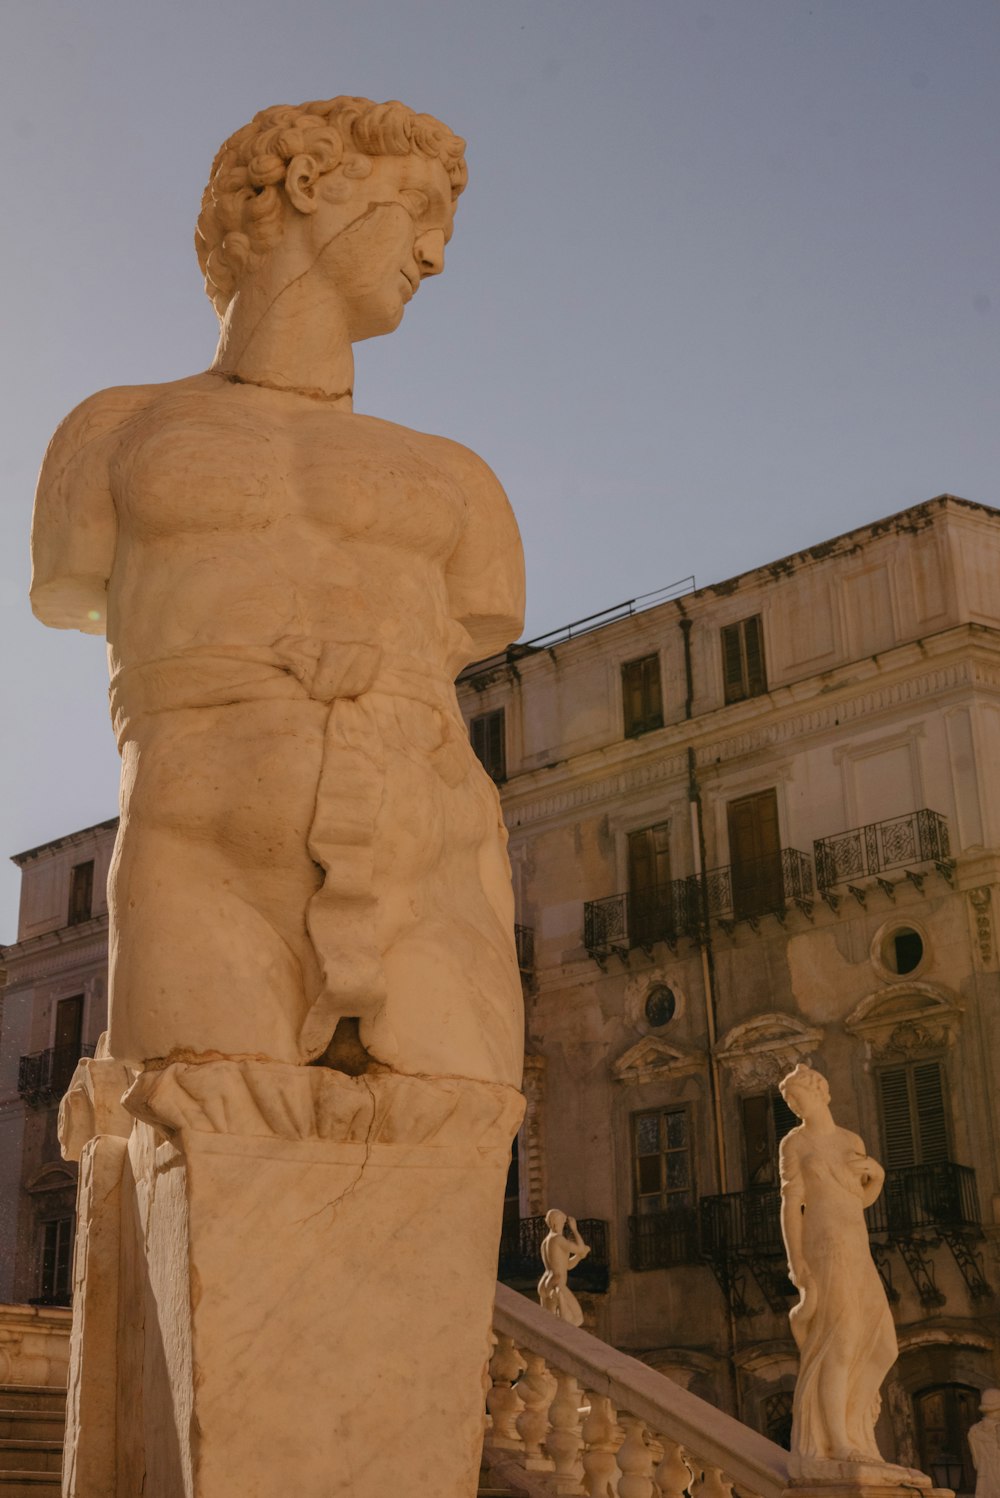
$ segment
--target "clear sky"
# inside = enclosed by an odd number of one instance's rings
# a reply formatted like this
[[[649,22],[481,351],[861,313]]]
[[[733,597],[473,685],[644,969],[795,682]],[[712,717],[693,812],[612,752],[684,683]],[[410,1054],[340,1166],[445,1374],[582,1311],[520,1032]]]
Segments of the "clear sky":
[[[18,851],[115,813],[118,762],[107,718],[102,642],[36,625],[27,608],[27,535],[36,470],[53,427],[79,400],[105,385],[174,379],[207,366],[215,343],[214,315],[201,289],[191,238],[201,192],[216,146],[260,107],[348,93],[401,100],[442,118],[469,141],[470,174],[444,276],[426,287],[396,334],[359,349],[357,409],[456,438],[480,452],[500,475],[520,518],[528,561],[530,635],[694,573],[704,585],[945,491],[999,506],[1000,4],[986,0],[410,0],[5,0],[0,85],[5,181],[0,606],[5,642],[0,855]],[[0,941],[14,939],[18,874],[0,856]]]

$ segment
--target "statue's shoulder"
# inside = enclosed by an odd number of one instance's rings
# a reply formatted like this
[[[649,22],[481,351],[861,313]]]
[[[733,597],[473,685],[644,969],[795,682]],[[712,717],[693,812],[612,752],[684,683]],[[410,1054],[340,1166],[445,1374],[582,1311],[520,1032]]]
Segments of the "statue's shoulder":
[[[48,446],[39,485],[58,479],[69,465],[88,456],[98,457],[134,417],[189,387],[193,390],[204,384],[208,376],[200,375],[166,383],[116,386],[103,389],[88,397],[73,409],[58,426]]]

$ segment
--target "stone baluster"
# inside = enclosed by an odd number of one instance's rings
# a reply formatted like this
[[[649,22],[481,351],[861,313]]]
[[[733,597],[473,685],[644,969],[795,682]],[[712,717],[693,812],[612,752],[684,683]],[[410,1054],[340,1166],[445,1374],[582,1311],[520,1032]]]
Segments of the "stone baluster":
[[[522,1445],[515,1422],[523,1407],[521,1398],[513,1385],[526,1366],[524,1358],[509,1336],[498,1335],[496,1348],[489,1364],[491,1386],[486,1396],[486,1405],[492,1421],[491,1444],[501,1449],[522,1450]]]
[[[691,1488],[692,1498],[732,1498],[733,1483],[725,1478],[721,1469],[717,1467],[710,1466],[705,1468],[703,1474],[697,1478]]]
[[[556,1393],[549,1410],[550,1430],[545,1440],[545,1450],[554,1462],[556,1490],[561,1494],[581,1495],[585,1492],[580,1480],[581,1468],[577,1458],[583,1442],[579,1415],[582,1393],[576,1378],[569,1374],[556,1371]]]
[[[682,1447],[676,1442],[665,1436],[660,1436],[659,1441],[664,1454],[654,1473],[653,1478],[656,1491],[663,1498],[682,1498],[689,1488],[692,1480],[691,1470],[684,1456]]]
[[[517,1392],[525,1407],[516,1419],[516,1428],[524,1444],[525,1466],[527,1470],[552,1471],[554,1463],[542,1452],[542,1443],[549,1430],[548,1410],[555,1392],[555,1381],[549,1373],[543,1357],[527,1348],[525,1352],[526,1370],[517,1383]]]
[[[622,1439],[614,1408],[608,1397],[590,1393],[590,1409],[583,1422],[582,1431],[585,1447],[582,1457],[585,1490],[589,1498],[615,1498],[619,1469],[614,1455]]]
[[[654,1465],[654,1454],[646,1440],[646,1432],[643,1420],[629,1415],[621,1415],[621,1423],[625,1431],[625,1438],[617,1453],[617,1463],[621,1473],[618,1490],[619,1498],[655,1498],[652,1476]]]

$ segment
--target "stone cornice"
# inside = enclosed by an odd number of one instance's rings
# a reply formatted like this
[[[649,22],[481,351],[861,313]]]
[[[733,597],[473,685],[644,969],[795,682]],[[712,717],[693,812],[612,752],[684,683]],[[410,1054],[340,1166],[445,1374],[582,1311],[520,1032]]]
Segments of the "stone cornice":
[[[511,830],[618,797],[642,787],[683,778],[687,769],[687,750],[693,747],[701,770],[826,732],[857,721],[956,692],[1000,692],[1000,655],[969,642],[970,629],[962,626],[919,646],[902,647],[892,655],[908,657],[890,670],[873,660],[829,674],[789,688],[780,688],[765,697],[668,726],[643,740],[626,740],[541,770],[529,771],[507,783],[502,792],[505,820]],[[916,674],[912,668],[918,662],[925,668]]]
[[[43,976],[47,976],[107,960],[108,942],[108,917],[106,913],[78,925],[44,933],[0,949],[0,956],[7,965],[7,991]]]

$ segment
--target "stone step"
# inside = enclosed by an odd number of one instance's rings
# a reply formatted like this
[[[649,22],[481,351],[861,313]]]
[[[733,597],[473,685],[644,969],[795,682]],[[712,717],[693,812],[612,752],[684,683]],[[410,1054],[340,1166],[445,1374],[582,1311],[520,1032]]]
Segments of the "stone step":
[[[62,1462],[62,1440],[36,1440],[0,1439],[0,1471],[5,1472],[33,1471],[60,1474]]]
[[[66,1393],[65,1387],[0,1384],[0,1408],[7,1410],[24,1409],[57,1412],[61,1415],[65,1413]]]
[[[58,1473],[27,1470],[29,1471],[0,1471],[0,1498],[58,1498],[61,1492],[61,1478]]]
[[[63,1439],[65,1419],[63,1411],[29,1409],[5,1408],[0,1402],[0,1439],[39,1440],[59,1441]]]

